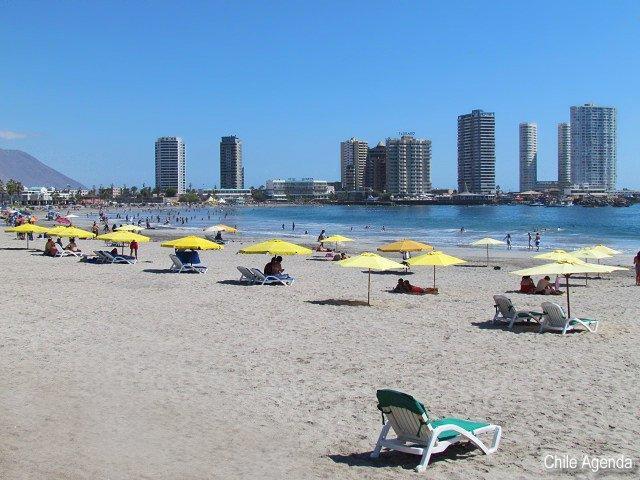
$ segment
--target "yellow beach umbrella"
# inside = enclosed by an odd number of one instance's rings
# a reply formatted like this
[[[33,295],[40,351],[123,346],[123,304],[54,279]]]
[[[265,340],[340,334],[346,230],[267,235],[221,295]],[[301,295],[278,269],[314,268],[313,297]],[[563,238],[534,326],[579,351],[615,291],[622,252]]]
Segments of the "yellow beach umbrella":
[[[68,238],[91,239],[95,237],[93,233],[76,227],[56,226],[57,227],[50,228],[47,232],[48,235],[53,236],[64,237]]]
[[[573,254],[561,249],[556,249],[552,251],[540,254],[534,255],[533,258],[545,260],[550,260],[556,262],[566,261],[571,262],[580,259]]]
[[[120,243],[129,243],[135,241],[139,243],[146,242],[150,242],[150,237],[131,232],[123,231],[117,231],[104,234],[98,236],[97,239],[102,240],[109,242]]]
[[[404,268],[404,265],[381,256],[375,253],[365,252],[361,254],[353,257],[338,261],[337,264],[343,267],[362,268],[368,269],[368,285],[367,304],[370,305],[371,275],[371,270],[380,270],[400,269]]]
[[[238,253],[245,254],[258,254],[281,255],[312,255],[312,250],[289,242],[277,239],[272,239],[240,249]]]
[[[238,232],[236,228],[222,224],[218,224],[204,229],[204,231],[208,233],[225,232],[234,234]]]
[[[122,231],[139,232],[145,229],[146,228],[137,225],[129,224],[125,224],[118,227],[114,230],[117,231]]]
[[[322,243],[326,242],[329,243],[334,243],[336,250],[338,243],[340,243],[353,242],[354,240],[348,237],[347,237],[340,235],[333,235],[328,237],[327,237],[322,240]]]
[[[124,250],[124,243],[130,243],[134,241],[141,243],[150,241],[150,237],[131,232],[125,231],[115,231],[108,233],[104,234],[97,237],[97,239],[107,241],[105,242],[110,242],[122,244],[122,253]]]
[[[610,266],[590,264],[577,259],[569,260],[551,263],[511,272],[512,274],[522,276],[545,275],[564,275],[566,280],[567,304],[567,313],[570,317],[570,301],[569,278],[572,274],[591,273],[608,273],[619,270],[625,270],[627,268]]]
[[[195,236],[187,236],[178,239],[162,242],[160,246],[174,248],[180,250],[218,250],[223,249],[223,246],[203,238]]]
[[[48,233],[48,228],[29,223],[24,224],[6,229],[5,232],[12,233],[22,233],[26,234],[26,241],[27,243],[26,248],[29,248],[29,234],[39,234]]]
[[[571,252],[571,254],[578,258],[582,258],[589,259],[587,258],[595,259],[599,260],[605,258],[611,258],[613,255],[602,251],[593,247],[585,247]]]
[[[385,252],[405,252],[428,251],[433,250],[433,247],[430,245],[408,239],[403,239],[398,241],[387,244],[377,248],[378,251]]]
[[[611,258],[613,255],[594,248],[595,247],[584,247],[570,253],[576,257],[582,259],[596,259],[598,264],[600,264],[600,259],[607,258]],[[585,285],[587,285],[588,279],[588,273],[585,277]],[[599,274],[597,278],[600,278]]]
[[[438,266],[443,267],[462,264],[467,262],[466,261],[446,254],[441,251],[433,251],[410,259],[406,262],[412,266],[433,266],[433,288],[436,289],[436,267]]]
[[[622,253],[622,252],[611,248],[606,246],[602,244],[599,244],[592,247],[592,250],[595,250],[603,253],[607,253],[613,256],[613,255],[617,255]]]
[[[488,237],[486,237],[471,243],[473,244],[470,245],[479,246],[486,246],[487,266],[489,263],[489,247],[492,245],[500,245],[505,244],[505,242],[500,240],[495,239]]]

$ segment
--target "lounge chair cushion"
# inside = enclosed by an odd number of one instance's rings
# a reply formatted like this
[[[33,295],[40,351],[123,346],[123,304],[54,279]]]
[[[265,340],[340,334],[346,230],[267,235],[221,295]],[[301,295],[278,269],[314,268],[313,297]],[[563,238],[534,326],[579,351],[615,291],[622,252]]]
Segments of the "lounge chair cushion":
[[[434,429],[443,425],[455,425],[467,431],[472,432],[478,429],[486,427],[490,425],[489,423],[473,421],[455,418],[448,417],[433,421],[428,424]],[[451,430],[442,432],[438,437],[438,440],[443,441],[453,438],[459,435],[459,433]]]
[[[392,407],[404,408],[418,415],[428,415],[426,408],[423,404],[410,395],[390,389],[377,390],[376,394],[378,399],[378,409],[384,412],[383,408],[394,406]]]

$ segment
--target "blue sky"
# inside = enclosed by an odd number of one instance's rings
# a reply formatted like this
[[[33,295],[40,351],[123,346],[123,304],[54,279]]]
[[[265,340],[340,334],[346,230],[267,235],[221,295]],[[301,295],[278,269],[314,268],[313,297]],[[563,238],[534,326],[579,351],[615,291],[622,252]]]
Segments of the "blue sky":
[[[198,187],[219,184],[218,143],[221,135],[236,134],[243,139],[247,186],[261,184],[269,177],[311,176],[330,180],[339,179],[339,141],[354,136],[374,143],[407,130],[433,141],[432,182],[437,188],[456,185],[456,116],[476,108],[496,112],[497,146],[497,183],[505,189],[517,187],[518,122],[536,121],[539,129],[539,179],[556,178],[556,123],[568,120],[569,106],[590,102],[618,107],[618,161],[620,186],[640,187],[637,171],[640,146],[640,54],[640,1],[436,2],[318,2],[10,1],[1,4],[0,147],[22,149],[86,184],[154,184],[154,139],[164,135],[180,135],[187,142],[187,181]]]

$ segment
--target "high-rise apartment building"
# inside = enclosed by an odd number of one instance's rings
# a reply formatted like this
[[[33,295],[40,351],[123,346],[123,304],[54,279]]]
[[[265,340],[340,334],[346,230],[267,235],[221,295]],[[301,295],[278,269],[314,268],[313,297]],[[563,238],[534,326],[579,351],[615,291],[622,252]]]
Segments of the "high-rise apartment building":
[[[397,196],[419,196],[429,192],[432,188],[430,175],[431,159],[431,140],[418,139],[411,135],[402,135],[400,139],[387,139],[386,146],[387,159],[386,164],[386,173],[387,191],[391,194]]]
[[[167,189],[174,189],[178,195],[185,193],[186,177],[186,158],[185,145],[181,137],[159,137],[155,143],[155,178],[156,188],[165,193]]]
[[[561,189],[571,185],[571,159],[570,155],[571,149],[571,141],[570,134],[571,128],[569,123],[559,123],[557,127],[558,155],[558,185]]]
[[[520,192],[535,190],[537,182],[537,152],[538,148],[537,141],[537,124],[533,123],[520,123],[519,128],[519,178]]]
[[[571,180],[573,184],[587,185],[591,188],[603,188],[609,191],[615,190],[617,181],[617,142],[616,109],[612,107],[603,107],[592,104],[586,104],[582,106],[574,106],[570,107],[571,169]]]
[[[458,116],[458,191],[482,194],[490,194],[495,192],[495,114],[478,110],[473,110],[472,113]]]
[[[365,174],[368,146],[366,142],[351,137],[351,139],[341,142],[340,148],[341,170],[341,180],[342,188],[349,191],[358,190],[362,190],[365,186]]]
[[[221,138],[220,147],[220,188],[225,189],[244,189],[244,171],[242,159],[242,142],[237,136],[226,136]]]
[[[381,142],[375,147],[368,149],[365,172],[365,188],[369,188],[376,192],[383,192],[386,188],[386,168],[387,156],[385,143]]]

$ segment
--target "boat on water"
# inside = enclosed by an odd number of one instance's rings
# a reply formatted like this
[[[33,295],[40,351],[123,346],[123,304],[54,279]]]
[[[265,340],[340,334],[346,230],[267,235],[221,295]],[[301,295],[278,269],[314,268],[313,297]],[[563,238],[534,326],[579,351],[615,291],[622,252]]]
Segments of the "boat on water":
[[[561,208],[570,207],[574,206],[572,201],[553,201],[546,204],[545,205],[546,207]]]

